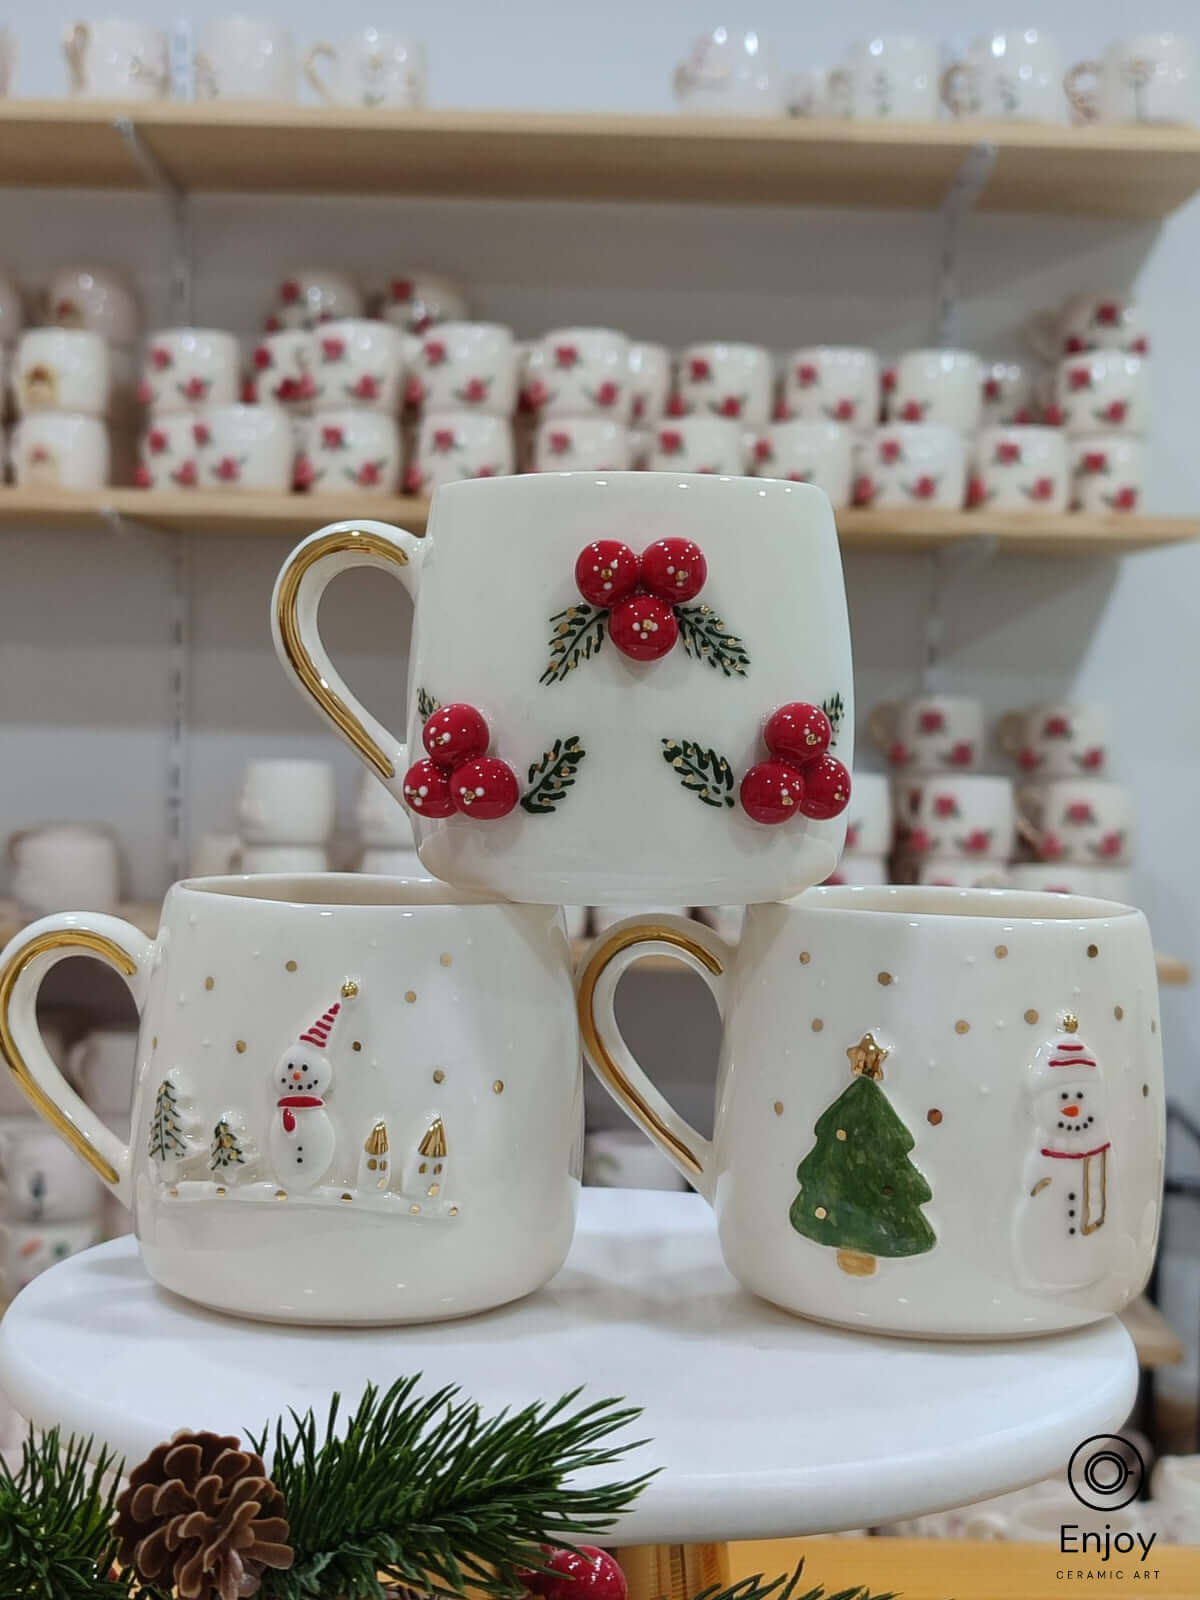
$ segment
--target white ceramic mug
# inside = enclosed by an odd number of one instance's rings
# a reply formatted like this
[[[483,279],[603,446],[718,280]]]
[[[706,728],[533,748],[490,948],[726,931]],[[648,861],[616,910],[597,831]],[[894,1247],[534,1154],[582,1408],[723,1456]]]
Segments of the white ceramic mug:
[[[913,775],[976,771],[982,763],[984,744],[984,717],[982,704],[975,698],[944,695],[925,695],[902,701],[884,702],[871,709],[867,724],[872,739],[894,770]]]
[[[507,327],[487,323],[449,322],[438,324],[427,332],[415,354],[409,385],[410,402],[418,398],[427,411],[475,410],[497,416],[510,417],[515,407],[517,395],[517,357],[513,336]]]
[[[675,904],[730,904],[797,890],[832,870],[844,839],[842,758],[849,759],[853,713],[847,620],[835,531],[828,499],[810,486],[662,473],[549,474],[452,483],[436,491],[425,538],[375,522],[340,522],[309,537],[283,564],[272,605],[273,636],[284,667],[325,718],[412,811],[420,858],[438,878],[516,898],[597,905],[652,898]],[[334,575],[363,564],[398,577],[415,601],[414,645],[408,669],[408,745],[392,734],[353,696],[326,653],[317,628],[318,599]],[[780,706],[803,700],[835,714],[833,756],[817,760],[819,718],[796,752],[800,773],[766,760],[765,725]],[[773,784],[779,787],[776,827],[754,818]],[[461,626],[465,593],[489,595],[489,607]],[[794,743],[783,731],[772,742],[785,753]]]
[[[1129,866],[1133,854],[1134,810],[1132,795],[1124,786],[1101,779],[1071,777],[1023,787],[1018,794],[1023,833],[1042,861],[1114,866]]]
[[[614,1097],[714,1207],[725,1263],[747,1289],[789,1310],[861,1330],[944,1337],[1022,1336],[1085,1324],[1120,1310],[1140,1292],[1154,1259],[1162,1192],[1164,1098],[1155,965],[1148,927],[1140,912],[1106,902],[999,891],[882,887],[814,889],[791,903],[751,905],[736,951],[703,927],[667,917],[623,925],[596,941],[578,977],[581,1030],[588,1060]],[[624,1042],[614,1009],[617,982],[632,961],[650,954],[680,958],[710,986],[724,1023],[713,1140],[705,1139],[675,1111],[641,1068]]]
[[[288,31],[277,23],[241,15],[216,19],[204,25],[194,63],[197,98],[288,103],[296,100],[297,78],[293,41]]]
[[[601,417],[548,418],[538,424],[533,443],[533,470],[538,471],[569,470],[606,471],[627,470],[633,465],[631,432],[624,424]]]
[[[294,485],[319,495],[355,493],[379,495],[395,494],[400,479],[402,462],[401,428],[393,415],[374,410],[344,407],[317,411],[300,426],[301,441],[294,468]]]
[[[143,24],[113,17],[69,24],[64,31],[62,45],[69,72],[69,89],[72,97],[121,101],[141,101],[166,98],[171,84],[165,33]]]
[[[439,884],[327,874],[316,878],[215,878],[176,885],[167,896],[157,941],[120,920],[84,913],[46,919],[20,932],[0,958],[0,1053],[37,1107],[132,1210],[145,1266],[163,1286],[215,1308],[279,1321],[341,1324],[435,1320],[479,1311],[538,1289],[563,1262],[573,1233],[582,1127],[582,1089],[569,950],[558,908],[487,903]],[[142,1015],[130,1145],[124,1145],[70,1089],[41,1044],[34,1007],[42,979],[59,960],[92,954],[123,976]]]
[[[311,334],[309,360],[313,404],[319,409],[361,407],[395,414],[402,400],[404,377],[404,343],[402,333],[390,323],[364,319],[328,320]]]
[[[351,34],[337,46],[319,41],[306,53],[304,74],[320,100],[326,104],[369,108],[420,109],[426,104],[428,72],[425,47],[419,40],[369,25]],[[321,61],[329,62],[328,76],[318,69]]]
[[[94,1219],[99,1211],[102,1192],[91,1169],[36,1117],[0,1118],[0,1216],[10,1221],[34,1223],[56,1223]]]
[[[1133,893],[1132,876],[1128,870],[1118,867],[1057,862],[1052,863],[1022,862],[1007,868],[1006,883],[1014,888],[1057,894],[1089,896],[1129,904]]]
[[[1072,505],[1081,511],[1101,514],[1137,512],[1141,506],[1145,475],[1145,443],[1140,439],[1111,434],[1074,437],[1069,443],[1072,485]]]
[[[79,1088],[87,1103],[106,1118],[127,1115],[136,1074],[136,1030],[129,1028],[104,1028],[92,1030],[72,1048],[68,1063],[70,1080]]]
[[[199,449],[197,429],[201,439],[207,438],[208,426],[190,411],[179,411],[154,418],[142,434],[134,480],[136,486],[144,488],[182,490],[194,489],[199,484]]]
[[[367,769],[359,773],[355,816],[359,837],[364,845],[372,849],[403,850],[415,854],[415,844],[410,816],[406,807]]]
[[[360,317],[365,313],[362,292],[351,276],[337,269],[317,267],[302,267],[291,270],[278,284],[263,327],[268,334],[288,329],[313,329],[328,321]]]
[[[981,422],[984,427],[1027,424],[1032,421],[1035,395],[1033,374],[1027,363],[1015,359],[985,362],[982,392]]]
[[[995,730],[998,743],[1022,771],[1040,780],[1060,777],[1101,776],[1107,767],[1112,742],[1107,708],[1103,705],[1062,702],[1050,702],[1005,713],[998,721]]]
[[[380,296],[378,313],[383,319],[395,323],[408,333],[421,334],[435,324],[448,321],[462,322],[468,318],[469,310],[466,298],[457,284],[443,275],[422,270],[393,275]]]
[[[1147,432],[1150,417],[1149,364],[1145,358],[1116,351],[1096,351],[1069,357],[1060,363],[1056,373],[1054,421],[1061,422],[1071,436],[1111,432],[1141,436]]]
[[[895,422],[942,424],[972,434],[981,425],[983,366],[978,356],[972,352],[960,350],[927,349],[907,352],[900,357],[895,367],[895,385],[888,398],[888,415]]]
[[[326,761],[291,758],[268,758],[252,760],[247,766],[235,810],[240,838],[250,844],[324,845],[330,839],[336,818],[336,784],[333,766]]]
[[[937,118],[940,76],[937,49],[932,41],[908,35],[883,35],[850,44],[845,65],[830,74],[829,91],[832,114],[863,120],[931,121]]]
[[[543,419],[600,416],[628,425],[632,416],[634,393],[630,363],[630,343],[623,333],[605,328],[571,327],[552,330],[532,345],[524,365],[522,405],[537,412]]]
[[[1002,888],[1008,884],[1008,866],[1003,858],[977,858],[969,856],[923,856],[904,858],[900,873],[895,881],[909,881],[909,868],[912,868],[911,881],[924,885],[948,888]]]
[[[973,467],[968,485],[967,505],[985,506],[994,511],[1033,515],[1064,512],[1071,496],[1066,440],[1061,429],[1051,427],[1002,425],[981,430],[975,441]]]
[[[799,420],[836,422],[859,431],[874,429],[879,417],[881,389],[879,361],[875,351],[858,347],[816,346],[793,350],[786,359],[782,396],[782,412],[785,417]]]
[[[12,371],[12,387],[18,413],[24,415],[37,411],[52,411],[104,418],[107,412],[111,389],[111,372],[107,342],[102,336],[87,329],[53,328],[26,329],[18,341]]]
[[[678,367],[677,390],[683,401],[682,415],[706,414],[731,420],[752,428],[764,428],[770,417],[773,380],[771,358],[765,347],[749,344],[712,342],[689,345],[681,352]]]
[[[747,452],[743,433],[736,422],[712,416],[683,416],[664,419],[653,432],[648,464],[650,470],[715,475],[739,475],[747,469]]]
[[[963,434],[955,428],[937,423],[888,423],[864,440],[856,453],[853,498],[856,505],[881,509],[959,509],[963,505],[967,484],[967,450]]]
[[[629,367],[632,398],[632,419],[637,422],[654,422],[664,414],[671,387],[671,357],[665,345],[636,340],[629,345]]]
[[[464,479],[498,477],[512,473],[515,468],[515,451],[512,425],[510,419],[485,412],[452,411],[447,412],[427,411],[421,418],[414,456],[405,472],[404,487],[408,493],[428,495],[444,484]]]
[[[85,330],[98,334],[114,345],[131,345],[139,338],[141,319],[136,292],[124,274],[110,267],[85,264],[60,268],[51,277],[45,289],[45,321],[49,326]]]
[[[782,116],[784,108],[784,87],[771,47],[758,32],[720,26],[694,41],[685,60],[674,70],[673,87],[680,110],[690,115],[743,116]]]
[[[118,902],[120,890],[120,860],[115,835],[106,827],[90,824],[64,823],[43,825],[14,834],[7,843],[12,869],[11,891],[24,910],[36,914],[62,910],[67,904],[78,904],[90,910],[108,910]]]
[[[240,355],[237,341],[233,334],[220,330],[189,328],[173,328],[150,334],[143,359],[137,400],[160,414],[191,410],[202,404],[232,404],[239,400]]]
[[[1050,361],[1094,350],[1114,350],[1136,355],[1149,354],[1149,340],[1144,313],[1128,294],[1117,291],[1089,292],[1074,294],[1060,310],[1037,313],[1025,326],[1026,338],[1038,354]]]
[[[305,328],[288,328],[264,335],[257,341],[251,354],[252,380],[256,400],[304,412],[309,410],[316,391],[316,384],[313,372],[314,345],[311,331]]]
[[[1101,60],[1081,61],[1068,72],[1064,87],[1080,121],[1111,123],[1193,123],[1197,116],[1196,68],[1195,49],[1191,41],[1173,33],[1147,33],[1109,44]]]
[[[109,430],[105,422],[93,416],[47,411],[35,411],[23,417],[12,430],[10,450],[13,475],[18,487],[88,491],[102,487],[109,482],[111,467]]]
[[[890,781],[884,774],[860,771],[855,774],[851,802],[847,812],[845,851],[848,855],[858,854],[880,857],[887,853],[892,843],[893,817]]]
[[[849,430],[838,423],[810,421],[787,421],[769,424],[756,442],[755,469],[757,475],[813,484],[827,494],[836,509],[850,503],[853,476],[852,436]]]
[[[908,854],[946,859],[959,858],[1008,860],[1015,848],[1015,807],[1012,781],[1008,778],[974,774],[931,777],[908,787],[908,801],[898,827],[899,841]]]
[[[942,98],[955,117],[970,119],[1064,122],[1066,105],[1058,46],[1054,39],[1039,29],[1028,28],[1016,31],[995,33],[973,40],[964,59],[947,68],[941,78]]]
[[[41,1273],[57,1263],[93,1246],[101,1240],[101,1226],[97,1218],[56,1223],[8,1222],[0,1226],[0,1298],[11,1299]]]
[[[423,867],[414,848],[371,846],[363,851],[358,870],[365,873],[433,881]]]
[[[235,871],[246,874],[304,874],[327,873],[330,869],[330,852],[324,845],[282,844],[240,844],[235,860]]]
[[[287,413],[274,406],[237,404],[199,408],[193,420],[193,436],[196,444],[199,481],[205,487],[230,491],[279,492],[291,488],[293,465],[293,436]]]

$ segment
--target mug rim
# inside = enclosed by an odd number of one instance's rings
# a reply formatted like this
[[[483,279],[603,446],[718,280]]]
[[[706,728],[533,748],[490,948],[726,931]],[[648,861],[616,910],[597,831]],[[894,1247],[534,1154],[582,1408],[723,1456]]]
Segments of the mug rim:
[[[662,493],[664,480],[680,488],[697,489],[702,493],[713,493],[714,486],[745,485],[745,491],[763,499],[772,494],[777,498],[795,495],[799,504],[814,499],[829,505],[827,493],[814,484],[762,477],[750,477],[740,473],[716,474],[658,471],[650,473],[628,469],[610,470],[546,471],[538,473],[510,473],[489,478],[461,479],[440,485],[435,492],[434,501],[452,500],[489,493],[494,496],[499,485],[521,484],[523,494],[549,493],[547,485],[560,485],[564,480],[587,481],[599,487],[638,487],[641,493]],[[725,421],[719,418],[703,418],[698,420]]]
[[[1138,908],[1096,897],[1032,890],[1001,888],[958,888],[934,885],[825,885],[812,887],[787,903],[789,910],[863,915],[908,921],[918,917],[922,922],[941,921],[948,924],[964,918],[1002,922],[1065,924],[1142,917]]]
[[[348,872],[215,874],[181,879],[171,890],[212,896],[263,906],[284,906],[307,909],[348,910],[495,908],[517,911],[540,909],[460,888],[433,878]]]

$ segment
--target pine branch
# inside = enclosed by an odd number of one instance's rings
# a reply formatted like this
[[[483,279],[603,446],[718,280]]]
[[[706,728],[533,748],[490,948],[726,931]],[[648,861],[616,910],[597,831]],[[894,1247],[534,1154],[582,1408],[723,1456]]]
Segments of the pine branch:
[[[845,703],[839,691],[822,702],[822,708],[830,722],[833,734],[830,744],[830,749],[836,747],[841,724],[845,714]]]
[[[706,805],[717,808],[734,806],[734,774],[728,761],[713,750],[702,747],[693,741],[663,738],[663,759],[678,773],[680,783]]]
[[[796,1591],[805,1565],[802,1559],[789,1578],[784,1575],[765,1583],[762,1573],[742,1579],[725,1588],[714,1585],[700,1592],[693,1600],[899,1600],[894,1592],[873,1596],[864,1588],[857,1587],[840,1591],[835,1595],[826,1596],[824,1589],[819,1587],[800,1595]]]
[[[579,735],[571,735],[566,740],[556,739],[551,749],[545,752],[539,762],[531,765],[528,771],[528,781],[532,786],[520,799],[521,806],[530,814],[541,815],[553,813],[560,800],[566,798],[565,790],[573,786],[579,767],[586,758],[586,751],[580,746]]]
[[[439,709],[440,703],[423,687],[419,687],[417,693],[417,710],[423,725],[433,713]]]
[[[741,639],[728,631],[722,619],[706,603],[688,606],[680,605],[674,608],[680,638],[686,653],[695,659],[704,661],[714,669],[719,668],[726,677],[735,675],[746,676],[750,657]]]
[[[555,629],[549,643],[550,659],[538,682],[548,685],[562,680],[583,661],[588,660],[600,650],[604,640],[607,611],[580,601],[549,618]]]
[[[340,1401],[335,1395],[322,1430],[311,1412],[275,1424],[270,1476],[286,1498],[295,1563],[291,1571],[264,1574],[261,1600],[380,1600],[382,1579],[411,1586],[425,1594],[460,1597],[467,1586],[492,1598],[518,1595],[517,1568],[541,1565],[540,1545],[600,1533],[633,1503],[653,1473],[626,1480],[574,1486],[576,1475],[612,1466],[641,1441],[613,1444],[609,1438],[641,1413],[609,1399],[571,1410],[581,1391],[485,1419],[478,1406],[448,1386],[423,1399],[415,1395],[419,1377],[400,1380],[384,1393],[369,1385],[355,1411],[339,1427]],[[266,1455],[272,1432],[267,1428],[251,1447]]]

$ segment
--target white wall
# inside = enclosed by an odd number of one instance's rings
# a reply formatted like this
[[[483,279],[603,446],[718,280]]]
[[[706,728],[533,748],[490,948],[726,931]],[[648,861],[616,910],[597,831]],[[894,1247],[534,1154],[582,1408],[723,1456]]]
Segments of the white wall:
[[[875,343],[889,352],[929,339],[937,220],[910,214],[550,206],[440,201],[272,201],[260,198],[197,201],[198,319],[253,330],[274,276],[291,263],[328,260],[376,279],[425,263],[463,279],[480,314],[510,321],[522,336],[567,321],[610,322],[668,342],[722,334],[786,346],[819,337]],[[1044,694],[1107,700],[1121,732],[1120,774],[1137,791],[1144,845],[1136,883],[1160,946],[1200,965],[1196,836],[1200,817],[1200,545],[1121,561],[1007,559],[944,569],[945,643],[935,682],[983,695],[994,710]],[[26,534],[0,533],[0,836],[38,817],[104,817],[120,827],[137,895],[156,899],[163,886],[164,600],[169,582],[166,544],[152,534]],[[1135,285],[1149,310],[1156,354],[1149,510],[1200,513],[1195,414],[1200,331],[1194,303],[1200,203],[1192,203],[1158,230],[1149,225],[981,216],[968,228],[961,273],[964,341],[995,353],[1017,348],[1023,318],[1077,288]],[[692,34],[720,14],[677,0],[563,6],[560,0],[412,0],[400,15],[429,44],[435,105],[669,110],[668,73]],[[334,746],[284,680],[268,646],[265,606],[283,546],[273,539],[194,538],[194,649],[191,811],[194,831],[227,827],[237,772],[249,754],[285,750],[329,754],[350,787],[352,759]],[[165,315],[165,239],[155,201],[143,195],[0,194],[4,258],[29,282],[65,259],[93,256],[126,263],[140,275],[153,320]],[[847,561],[860,704],[908,690],[921,681],[925,620],[937,575],[934,561],[858,554]],[[921,29],[951,46],[999,20],[986,0],[822,7],[789,0],[761,0],[742,11],[793,64],[834,61],[846,35],[883,27]],[[348,579],[329,601],[328,631],[354,684],[394,716],[402,702],[406,605],[384,583]],[[1089,54],[1131,24],[1119,0],[1039,0],[1036,20],[1057,33],[1067,61]],[[17,88],[22,94],[59,93],[65,82],[56,36],[74,8],[55,0],[22,17]],[[1191,991],[1168,991],[1163,1002],[1171,1091],[1200,1112],[1200,1023]],[[675,1030],[663,1021],[694,990],[682,982],[671,1001],[661,988],[637,1001],[667,1060]],[[328,10],[313,0],[292,0],[286,14],[302,42],[329,34]],[[1158,0],[1154,25],[1196,28],[1195,0]],[[338,7],[339,28],[379,17],[383,8],[356,0]],[[174,9],[140,2],[123,9],[166,24]],[[195,20],[228,9],[212,0],[195,5]]]

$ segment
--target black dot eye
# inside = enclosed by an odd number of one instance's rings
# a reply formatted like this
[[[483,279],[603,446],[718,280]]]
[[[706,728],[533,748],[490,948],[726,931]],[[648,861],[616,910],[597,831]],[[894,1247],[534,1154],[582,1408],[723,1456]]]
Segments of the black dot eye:
[[[1060,1097],[1064,1102],[1069,1098],[1068,1092],[1063,1092]]]

